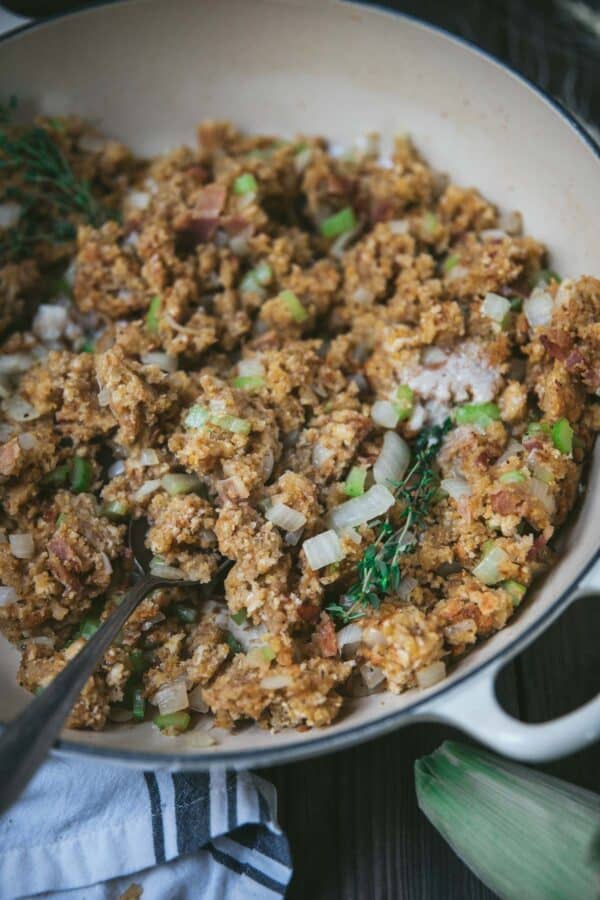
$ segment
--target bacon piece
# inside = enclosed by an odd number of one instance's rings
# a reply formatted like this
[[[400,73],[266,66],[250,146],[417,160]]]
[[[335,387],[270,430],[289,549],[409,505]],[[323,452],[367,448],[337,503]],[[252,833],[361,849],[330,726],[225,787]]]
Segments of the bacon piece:
[[[555,330],[552,330],[545,334],[540,335],[540,341],[551,357],[555,359],[563,362],[567,359],[572,348],[572,340],[567,332]]]
[[[4,476],[8,476],[16,474],[17,470],[17,464],[21,456],[21,448],[17,438],[15,437],[0,447],[0,474]]]
[[[227,194],[225,186],[217,183],[212,183],[203,188],[195,201],[193,213],[195,218],[206,219],[211,219],[219,217],[224,207]]]
[[[298,613],[301,619],[311,624],[316,622],[319,617],[320,611],[318,607],[308,602],[303,602],[298,609]]]
[[[327,613],[323,612],[315,632],[314,639],[323,657],[332,657],[338,655],[338,647],[335,629],[332,619]]]
[[[538,559],[547,543],[547,540],[542,533],[535,538],[532,546],[529,551],[527,555],[527,560],[534,560]]]
[[[522,499],[516,491],[508,490],[502,490],[491,496],[491,505],[494,512],[500,515],[514,515],[518,514]]]

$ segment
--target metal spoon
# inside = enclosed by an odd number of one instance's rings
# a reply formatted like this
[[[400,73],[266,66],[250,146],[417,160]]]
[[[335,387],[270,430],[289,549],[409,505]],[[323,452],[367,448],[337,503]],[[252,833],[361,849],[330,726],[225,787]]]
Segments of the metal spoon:
[[[56,677],[5,729],[0,738],[0,814],[14,803],[44,760],[60,731],[87,680],[133,611],[150,592],[161,587],[200,587],[211,591],[222,579],[232,563],[225,560],[209,584],[191,581],[169,579],[152,574],[148,570],[151,554],[146,547],[144,540],[148,525],[145,519],[131,521],[129,532],[129,543],[140,578],[125,595],[120,605],[89,639],[81,650]]]

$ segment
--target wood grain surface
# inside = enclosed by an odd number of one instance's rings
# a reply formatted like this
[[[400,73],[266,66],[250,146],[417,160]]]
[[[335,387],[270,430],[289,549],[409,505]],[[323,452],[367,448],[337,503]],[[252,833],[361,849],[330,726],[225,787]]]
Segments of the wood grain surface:
[[[288,900],[482,900],[494,897],[454,854],[417,808],[413,774],[414,760],[436,748],[445,738],[466,739],[447,727],[418,724],[350,750],[296,764],[265,770],[261,773],[277,786],[280,804],[280,819],[290,839],[295,871]],[[597,647],[600,634],[600,603],[596,597],[580,601],[501,675],[497,691],[506,709],[526,721],[542,721],[571,710],[600,690],[600,660]],[[541,768],[564,779],[599,792],[600,788],[600,753],[597,746]]]

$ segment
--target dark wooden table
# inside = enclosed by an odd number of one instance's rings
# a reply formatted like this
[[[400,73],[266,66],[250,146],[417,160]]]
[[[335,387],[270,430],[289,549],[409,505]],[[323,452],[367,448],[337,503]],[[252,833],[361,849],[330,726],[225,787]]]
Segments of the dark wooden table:
[[[494,897],[458,859],[417,808],[413,774],[414,760],[438,747],[445,738],[464,738],[447,727],[420,724],[341,753],[260,772],[277,786],[280,802],[280,819],[290,839],[295,871],[289,895],[290,900],[484,900]],[[600,683],[600,658],[597,647],[600,634],[600,603],[598,598],[586,598],[577,604],[501,675],[498,692],[506,709],[526,721],[542,721],[570,711],[599,691]],[[597,746],[541,768],[571,782],[600,792],[600,752]]]
[[[377,741],[327,757],[264,771],[264,775],[277,785],[280,801],[280,817],[290,839],[296,869],[289,896],[293,900],[480,900],[494,896],[464,866],[417,809],[412,768],[416,758],[432,751],[447,737],[461,737],[446,727],[416,724]],[[389,0],[384,4],[420,16],[470,39],[504,59],[561,100],[593,131],[600,121],[600,42],[590,22],[600,26],[599,0],[572,5],[564,0],[463,0],[456,4],[435,0]],[[527,721],[542,721],[573,709],[600,690],[600,660],[598,650],[600,631],[600,601],[582,600],[502,674],[498,691],[507,710]],[[542,768],[574,783],[600,791],[600,749],[596,747]]]

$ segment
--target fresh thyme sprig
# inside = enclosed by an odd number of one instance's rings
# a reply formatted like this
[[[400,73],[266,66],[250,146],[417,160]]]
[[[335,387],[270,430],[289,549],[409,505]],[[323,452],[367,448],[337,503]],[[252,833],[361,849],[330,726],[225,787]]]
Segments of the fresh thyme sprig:
[[[10,114],[16,103],[0,107],[0,176],[14,176],[14,181],[2,193],[1,201],[15,201],[21,208],[18,222],[5,230],[0,239],[0,261],[18,260],[30,255],[35,245],[44,242],[59,244],[74,240],[76,232],[75,223],[80,219],[96,227],[102,224],[110,215],[94,196],[87,180],[78,178],[67,159],[48,131],[38,126],[28,127],[22,130],[9,128]]]
[[[430,509],[438,488],[438,479],[433,467],[433,462],[439,450],[445,435],[451,428],[451,422],[448,418],[443,425],[422,431],[415,442],[412,464],[402,481],[394,485],[393,493],[401,507],[400,512],[394,523],[388,518],[381,522],[373,523],[378,529],[377,539],[368,546],[357,566],[358,579],[346,593],[342,602],[329,604],[325,609],[338,623],[345,624],[363,616],[367,607],[378,607],[386,595],[397,592],[402,577],[401,556],[414,552],[416,545],[416,532],[422,525]]]

